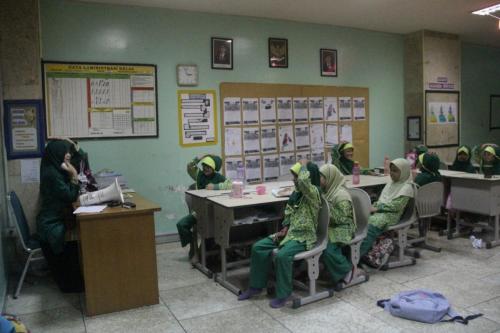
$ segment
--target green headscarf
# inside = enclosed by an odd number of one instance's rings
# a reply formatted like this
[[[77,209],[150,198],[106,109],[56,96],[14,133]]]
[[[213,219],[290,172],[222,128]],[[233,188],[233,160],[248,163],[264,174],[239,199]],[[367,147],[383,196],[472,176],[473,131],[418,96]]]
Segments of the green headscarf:
[[[384,203],[388,203],[397,198],[401,196],[405,196],[413,198],[415,194],[415,186],[411,179],[411,175],[410,164],[407,160],[402,158],[399,158],[392,161],[391,160],[391,164],[397,167],[401,171],[399,180],[395,182],[391,179],[389,183],[386,184],[379,198],[379,202]]]
[[[417,156],[421,156],[420,155],[428,152],[428,148],[424,145],[422,144],[417,145],[414,149],[414,150],[417,155]]]
[[[349,149],[354,149],[354,146],[349,142],[345,142],[340,144],[333,147],[332,150],[332,164],[336,165],[339,170],[345,175],[349,175],[352,174],[352,170],[355,162],[344,157],[344,150]]]
[[[306,167],[309,172],[309,177],[311,181],[311,184],[317,187],[320,193],[321,193],[320,186],[320,174],[318,166],[312,162],[308,162],[306,166]],[[299,191],[295,190],[290,196],[288,202],[287,200],[287,204],[293,207],[299,205],[302,197],[304,195]]]
[[[197,189],[205,189],[208,184],[216,184],[224,182],[226,179],[223,175],[218,172],[221,168],[222,164],[222,160],[219,156],[213,155],[208,155],[204,158],[208,157],[212,159],[215,164],[215,169],[211,176],[207,177],[203,172],[202,170],[198,170],[196,183]]]
[[[325,197],[327,201],[333,205],[346,200],[352,202],[351,198],[345,187],[345,179],[341,172],[339,171],[337,167],[331,164],[324,164],[320,169],[320,174],[325,178],[326,182]]]
[[[500,147],[496,147],[489,145],[488,145],[481,150],[481,156],[480,169],[481,173],[488,173],[492,175],[500,175]],[[491,153],[495,156],[494,160],[491,162],[487,162],[483,160],[483,151],[487,151]]]
[[[439,171],[440,163],[439,157],[435,154],[427,153],[425,153],[421,155],[420,154],[419,159],[421,163],[421,171],[423,172],[425,171],[435,176],[440,175]]]
[[[62,171],[61,165],[64,161],[67,153],[71,152],[71,148],[72,144],[65,140],[52,140],[47,144],[42,160],[41,167],[45,167],[50,165],[54,166],[57,170]]]
[[[476,171],[474,167],[471,162],[471,151],[469,147],[465,145],[461,145],[457,150],[456,156],[454,161],[451,167],[450,166],[450,170],[459,171],[470,173],[476,173]],[[460,161],[458,160],[458,156],[461,152],[465,153],[468,157],[466,161]]]

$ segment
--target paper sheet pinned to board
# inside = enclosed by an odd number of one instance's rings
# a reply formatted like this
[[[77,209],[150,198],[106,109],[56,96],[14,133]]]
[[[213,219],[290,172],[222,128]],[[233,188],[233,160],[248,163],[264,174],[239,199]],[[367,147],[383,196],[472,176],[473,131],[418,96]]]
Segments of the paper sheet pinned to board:
[[[36,183],[40,182],[40,159],[21,159],[20,163],[21,165],[21,182],[24,183]]]
[[[76,209],[73,213],[73,214],[88,213],[98,213],[103,211],[107,206],[105,205],[96,205],[92,206],[81,206]]]

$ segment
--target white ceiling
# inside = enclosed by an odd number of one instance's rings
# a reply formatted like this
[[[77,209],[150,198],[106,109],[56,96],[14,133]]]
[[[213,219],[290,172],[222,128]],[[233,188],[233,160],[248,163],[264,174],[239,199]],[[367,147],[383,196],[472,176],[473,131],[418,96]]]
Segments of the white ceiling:
[[[460,35],[462,41],[500,47],[500,32],[497,19],[490,17],[471,15],[472,11],[496,4],[500,0],[306,0],[153,0],[84,0],[82,1],[153,7],[159,7],[182,10],[222,14],[281,19],[312,23],[326,24],[392,33],[405,34],[424,29],[456,34]]]

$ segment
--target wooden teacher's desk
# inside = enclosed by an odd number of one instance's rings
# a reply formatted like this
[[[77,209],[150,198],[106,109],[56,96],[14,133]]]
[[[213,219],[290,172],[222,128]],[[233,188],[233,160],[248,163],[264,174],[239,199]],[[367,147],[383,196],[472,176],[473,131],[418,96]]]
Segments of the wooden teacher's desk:
[[[86,314],[90,316],[124,310],[159,303],[155,237],[154,212],[162,210],[159,206],[134,193],[132,198],[126,199],[136,204],[136,208],[109,207],[100,213],[82,214],[77,215],[81,262],[85,286],[85,292]]]

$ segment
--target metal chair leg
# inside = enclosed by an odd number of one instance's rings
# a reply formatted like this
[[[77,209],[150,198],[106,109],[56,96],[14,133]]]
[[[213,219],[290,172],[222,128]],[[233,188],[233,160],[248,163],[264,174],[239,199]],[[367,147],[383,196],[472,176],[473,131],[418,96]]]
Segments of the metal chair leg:
[[[31,261],[32,255],[33,257],[33,252],[31,252],[28,257],[25,264],[22,274],[19,281],[14,295],[14,299],[17,299],[18,295],[19,296],[22,285],[28,269],[29,265]]]

